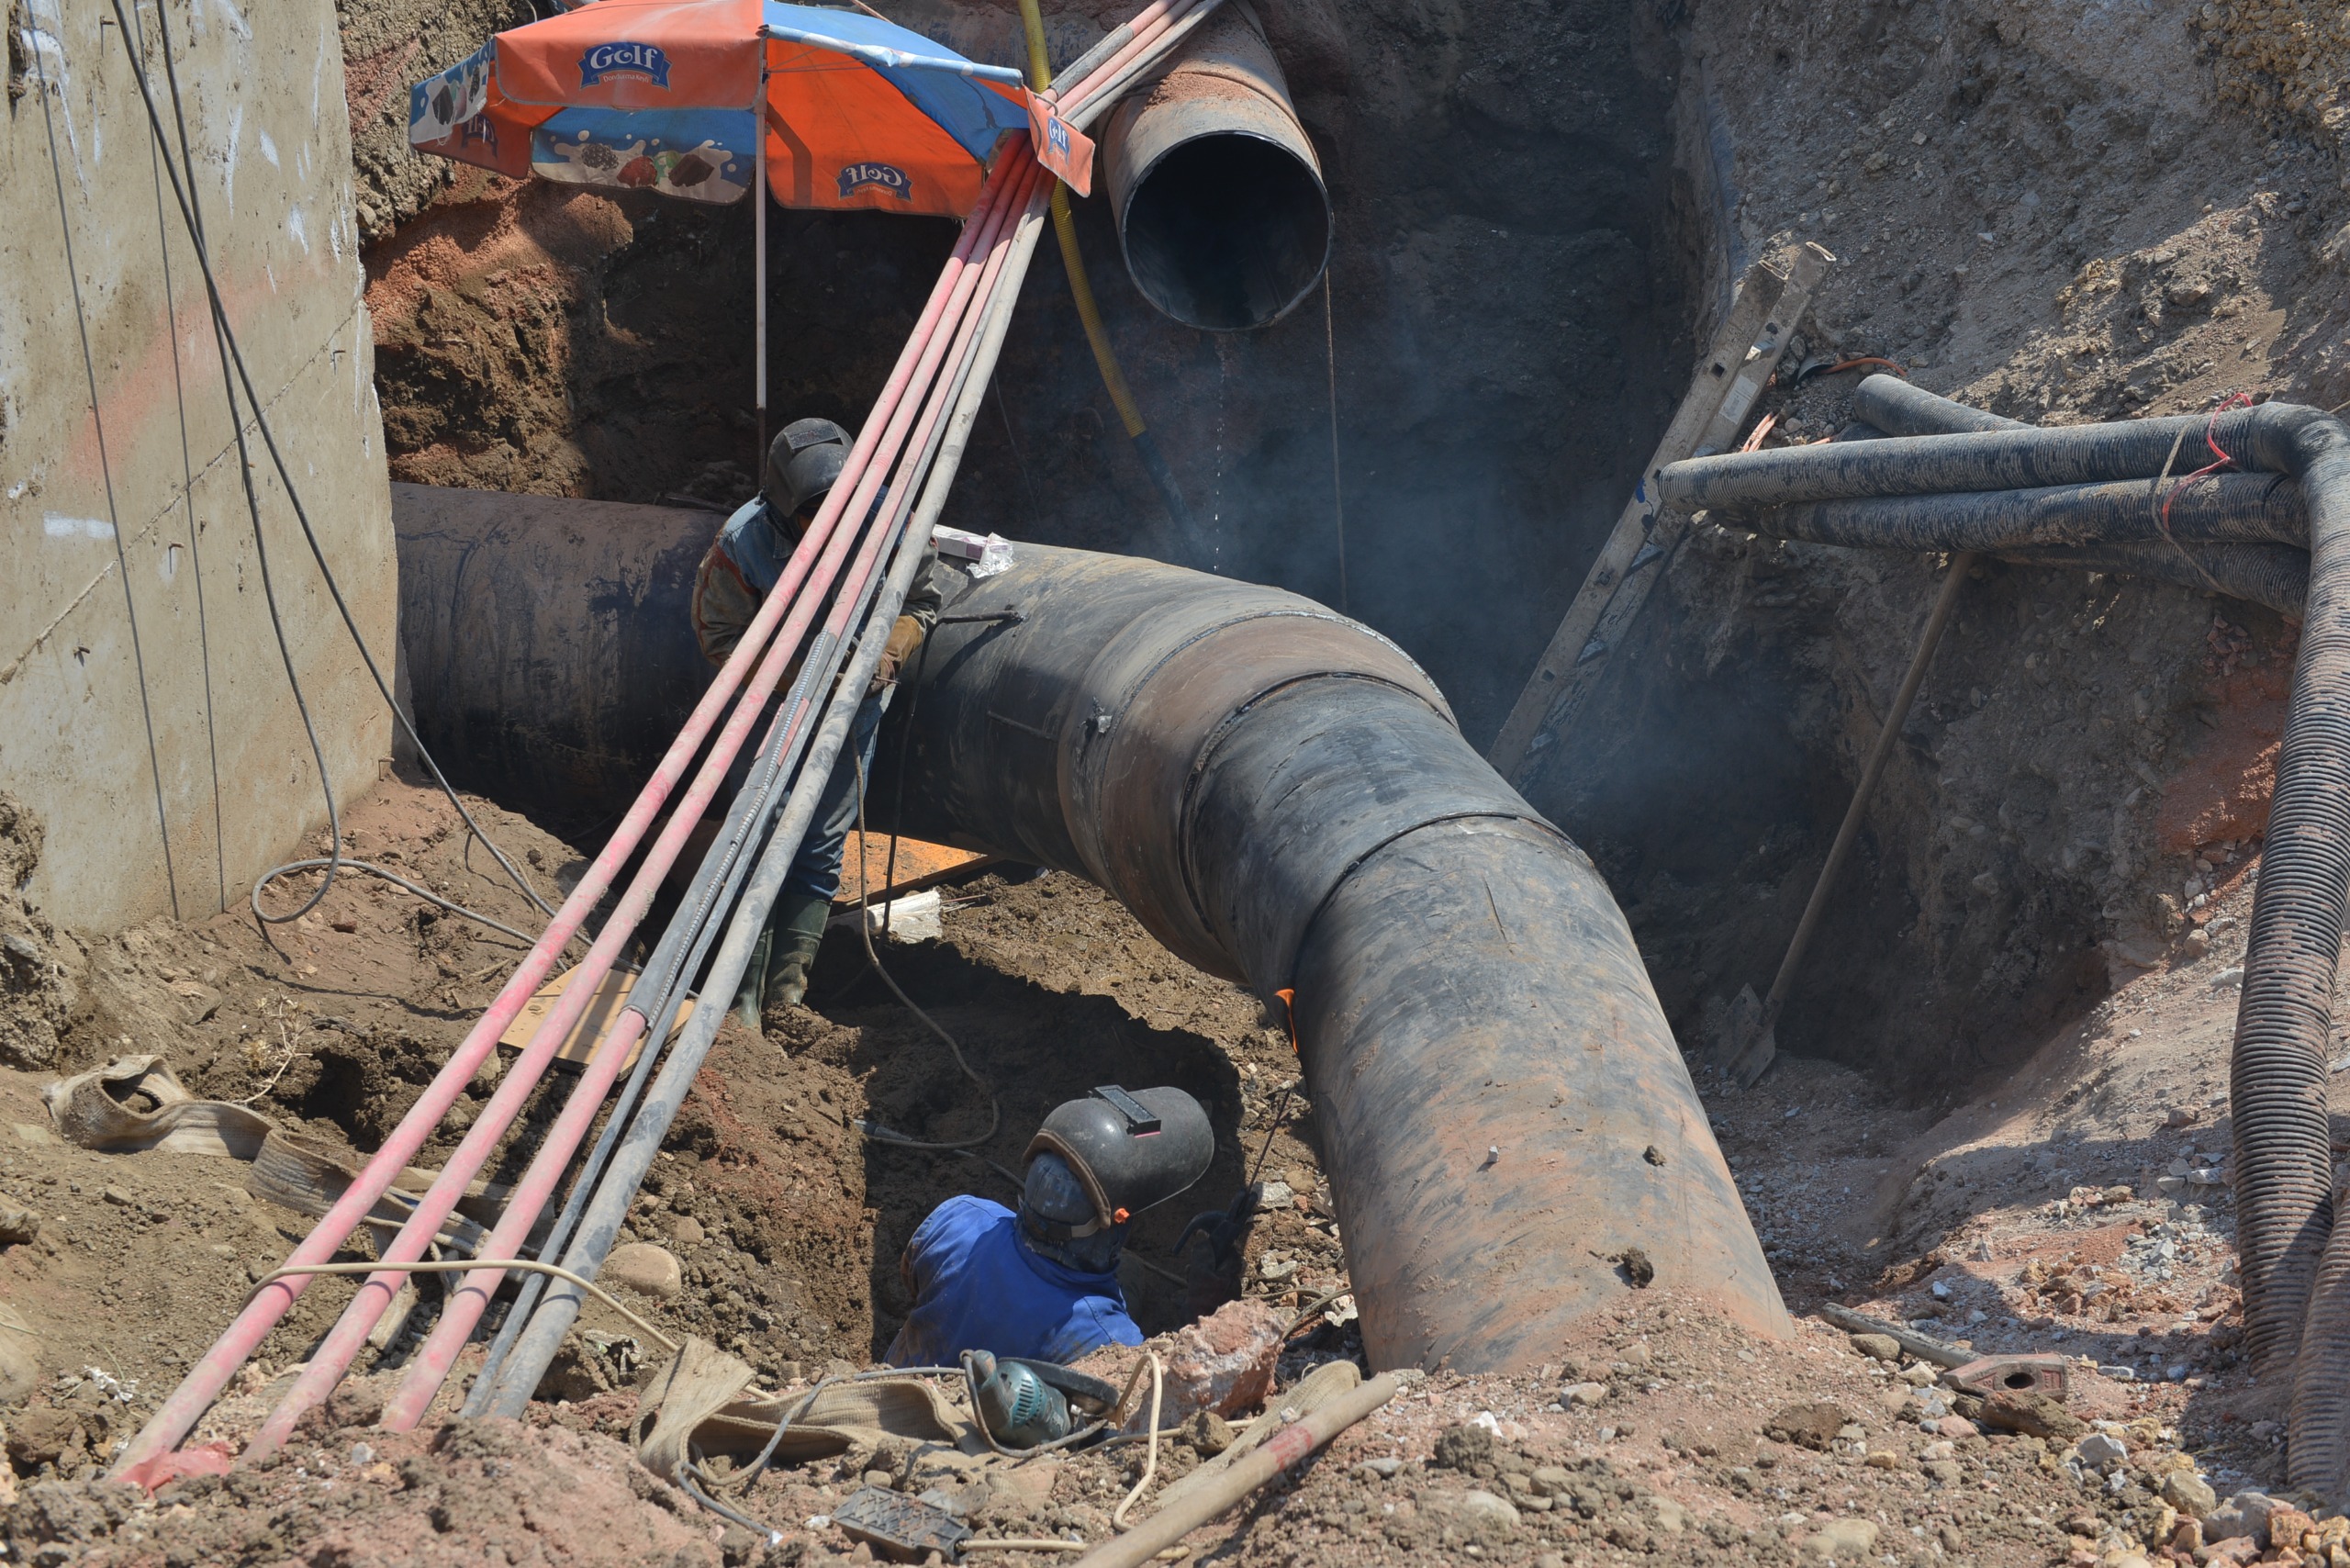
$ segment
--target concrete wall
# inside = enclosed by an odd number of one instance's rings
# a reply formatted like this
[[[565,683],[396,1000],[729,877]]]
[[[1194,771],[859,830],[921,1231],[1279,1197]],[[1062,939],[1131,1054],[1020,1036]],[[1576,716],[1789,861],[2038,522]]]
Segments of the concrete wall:
[[[110,0],[9,0],[9,82],[0,136],[0,783],[45,819],[48,849],[26,892],[54,919],[102,930],[161,913],[196,918],[241,897],[261,868],[291,856],[326,818],[318,775],[272,632],[200,272],[158,162]],[[165,0],[215,270],[276,440],[368,644],[390,670],[397,593],[387,488],[356,238],[341,45],[331,0]],[[245,409],[263,533],[289,647],[341,801],[373,785],[389,748],[389,719],[348,638]],[[129,9],[159,96],[163,90],[153,0]]]

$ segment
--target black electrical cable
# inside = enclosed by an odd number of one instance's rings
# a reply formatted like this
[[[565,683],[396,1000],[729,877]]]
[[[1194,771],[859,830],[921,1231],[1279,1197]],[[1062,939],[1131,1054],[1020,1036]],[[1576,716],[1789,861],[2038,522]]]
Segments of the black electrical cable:
[[[852,754],[856,765],[859,893],[856,922],[868,962],[901,1004],[946,1044],[963,1076],[989,1097],[990,1119],[986,1131],[973,1137],[953,1140],[918,1140],[881,1127],[868,1118],[854,1123],[868,1139],[898,1147],[924,1149],[961,1151],[984,1146],[1001,1127],[1001,1102],[990,1083],[970,1067],[957,1039],[909,997],[879,959],[871,936],[863,846],[866,831],[867,777],[862,754]]]
[[[424,902],[517,939],[527,946],[533,945],[537,937],[459,904],[380,866],[351,858],[311,857],[286,863],[273,869],[271,876],[331,866],[342,870],[365,872],[397,885]]]
[[[162,198],[162,150],[150,140],[168,335],[171,343],[174,394],[183,467],[183,498],[187,514],[189,551],[198,613],[199,652],[204,676],[205,707],[215,827],[216,908],[224,912],[228,906],[225,879],[225,843],[207,607],[200,546],[201,525],[194,511],[194,473],[188,429],[186,398],[173,313],[176,293],[173,283],[167,220]]]
[[[376,688],[436,783],[465,823],[533,905],[551,919],[554,913],[509,858],[483,830],[445,778],[407,714],[401,708],[358,628],[274,438],[264,408],[245,363],[211,264],[195,189],[194,161],[166,15],[157,7],[161,50],[180,144],[176,162],[140,55],[143,29],[134,38],[122,0],[111,0],[123,46],[204,278],[223,365],[224,381],[269,611],[294,694],[319,767],[330,820],[330,851],[319,887],[299,908],[285,914],[268,915],[260,905],[261,890],[289,867],[274,868],[255,882],[250,901],[256,917],[268,924],[285,924],[316,907],[329,890],[342,862],[339,816],[320,745],[297,677],[270,580],[258,501],[242,421],[237,415],[234,387],[241,386],[258,431],[331,598]]]

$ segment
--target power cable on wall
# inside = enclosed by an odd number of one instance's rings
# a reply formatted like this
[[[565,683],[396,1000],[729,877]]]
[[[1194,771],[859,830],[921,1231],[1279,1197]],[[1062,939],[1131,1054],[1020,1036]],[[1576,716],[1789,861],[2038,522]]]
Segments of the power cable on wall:
[[[277,444],[229,320],[210,259],[195,188],[195,166],[166,14],[156,8],[161,50],[180,144],[175,160],[142,60],[143,29],[134,33],[121,0],[111,0],[122,43],[206,286],[256,549],[269,613],[295,700],[317,761],[329,817],[330,849],[319,887],[303,904],[289,913],[273,915],[261,909],[261,892],[269,882],[306,864],[298,862],[273,868],[255,881],[250,902],[256,917],[267,924],[289,923],[318,906],[343,865],[339,814],[323,755],[292,659],[272,584],[244,423],[237,411],[236,392],[241,386],[258,431],[328,590],[376,688],[435,782],[472,833],[540,912],[553,919],[554,912],[509,858],[487,835],[448,782],[398,702],[360,632]],[[471,911],[451,906],[469,918],[498,924]]]
[[[120,530],[85,309],[81,290],[50,95],[44,50],[37,44],[29,51],[49,146],[66,264],[85,372],[90,409],[108,513],[107,525],[123,588],[137,682],[149,753],[156,815],[173,918],[181,913],[160,769],[160,762],[130,575]]]
[[[166,335],[170,342],[184,479],[183,495],[187,516],[190,561],[195,586],[205,696],[205,713],[213,802],[217,881],[216,912],[228,908],[225,875],[225,833],[223,829],[215,708],[208,635],[208,621],[200,554],[200,525],[195,510],[194,473],[188,432],[186,400],[176,332],[175,293],[172,275],[168,226],[163,202],[161,150],[150,141],[164,294],[163,309]]]

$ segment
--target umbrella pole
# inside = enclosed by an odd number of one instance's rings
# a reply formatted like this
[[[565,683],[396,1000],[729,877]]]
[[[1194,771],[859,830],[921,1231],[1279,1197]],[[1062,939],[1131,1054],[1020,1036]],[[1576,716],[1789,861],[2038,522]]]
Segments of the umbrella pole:
[[[757,95],[752,110],[755,131],[753,201],[754,227],[755,421],[758,445],[751,469],[755,477],[763,475],[767,442],[767,129],[764,118],[767,75],[763,60]]]

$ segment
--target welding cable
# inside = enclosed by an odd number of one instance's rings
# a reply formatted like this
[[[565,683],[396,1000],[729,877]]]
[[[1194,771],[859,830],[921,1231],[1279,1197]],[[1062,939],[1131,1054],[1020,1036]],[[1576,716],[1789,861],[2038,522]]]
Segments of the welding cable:
[[[963,1540],[957,1545],[957,1554],[974,1551],[1006,1551],[1042,1552],[1082,1552],[1091,1549],[1090,1543],[1045,1538],[980,1538]]]
[[[1113,1511],[1112,1518],[1113,1528],[1123,1532],[1126,1528],[1125,1516],[1147,1489],[1156,1476],[1163,1391],[1163,1372],[1161,1363],[1155,1353],[1146,1350],[1144,1353],[1151,1374],[1151,1394],[1147,1431],[1148,1442],[1146,1465],[1142,1475]]]
[[[902,432],[890,415],[912,382],[985,230],[984,219],[1005,196],[1015,160],[1002,160],[986,186],[875,405],[875,417],[853,445],[843,476],[786,564],[785,573],[736,647],[706,688],[649,780],[543,935],[484,1014],[350,1185],[297,1249],[290,1263],[322,1261],[333,1252],[437,1126],[527,1000],[547,978],[567,936],[609,891],[731,703],[738,709],[711,743],[711,764],[722,769],[733,761],[756,710],[782,673],[768,639],[783,644],[787,658],[813,610],[813,599],[800,592],[828,546],[857,476],[877,460],[886,464]],[[296,1300],[305,1282],[293,1278],[260,1296],[241,1314],[128,1446],[115,1468],[120,1474],[179,1442]],[[534,1084],[552,1051],[534,1053],[537,1037],[507,1078]],[[649,857],[666,872],[665,850],[657,843]],[[609,924],[598,940],[617,935]]]
[[[411,1260],[400,1263],[358,1262],[283,1265],[256,1282],[249,1298],[280,1279],[298,1276],[349,1275],[378,1271],[412,1274],[449,1273],[492,1268],[553,1276],[588,1291],[674,1354],[682,1349],[680,1342],[632,1310],[593,1282],[556,1265],[528,1259],[474,1259],[444,1260]]]
[[[725,1490],[745,1491],[767,1466],[790,1424],[805,1416],[823,1391],[839,1382],[913,1381],[926,1375],[958,1376],[961,1369],[951,1367],[916,1367],[884,1369],[821,1380],[794,1408],[787,1407],[765,1446],[748,1465],[723,1478],[711,1476],[701,1469],[698,1459],[681,1460],[671,1478],[701,1506],[734,1522],[768,1534],[771,1546],[783,1539],[780,1533],[733,1507],[713,1494]]]
[[[134,73],[151,129],[205,283],[223,367],[224,384],[268,610],[297,705],[313,750],[328,812],[331,850],[320,885],[304,903],[290,913],[273,915],[263,911],[259,899],[269,876],[255,883],[249,899],[255,916],[266,924],[285,924],[316,908],[330,889],[341,859],[339,812],[322,749],[295,669],[270,576],[252,467],[234,389],[241,385],[247,405],[332,601],[375,687],[436,783],[471,831],[540,912],[552,919],[555,913],[515,864],[485,832],[451,786],[399,703],[361,633],[274,438],[264,404],[252,383],[212,266],[195,189],[194,165],[167,17],[157,7],[163,65],[179,135],[180,148],[175,160],[122,0],[111,0],[123,49]]]
[[[337,869],[367,873],[398,886],[420,900],[516,939],[528,948],[537,937],[435,893],[419,884],[374,863],[348,858],[311,857],[286,863],[269,869],[255,885],[256,897],[260,887],[275,879],[310,869],[328,868],[330,879]],[[313,905],[308,903],[289,916],[262,918],[277,923],[292,920]]]
[[[1105,388],[1129,436],[1137,457],[1157,489],[1169,519],[1179,529],[1189,530],[1192,519],[1175,479],[1144,420],[1112,346],[1081,256],[1066,185],[1055,178],[1051,196],[1052,218],[1072,298]],[[1038,0],[1019,0],[1028,50],[1031,85],[1038,94],[1048,93],[1053,82]]]
[[[987,1097],[990,1119],[984,1131],[971,1137],[949,1140],[920,1140],[887,1130],[867,1117],[853,1124],[868,1138],[898,1147],[960,1152],[974,1149],[990,1141],[1001,1127],[1001,1102],[990,1081],[972,1069],[957,1039],[909,997],[880,960],[872,940],[865,859],[862,850],[866,831],[867,775],[862,756],[856,756],[858,834],[859,838],[857,924],[867,961],[901,1004],[946,1044],[960,1073]]]

